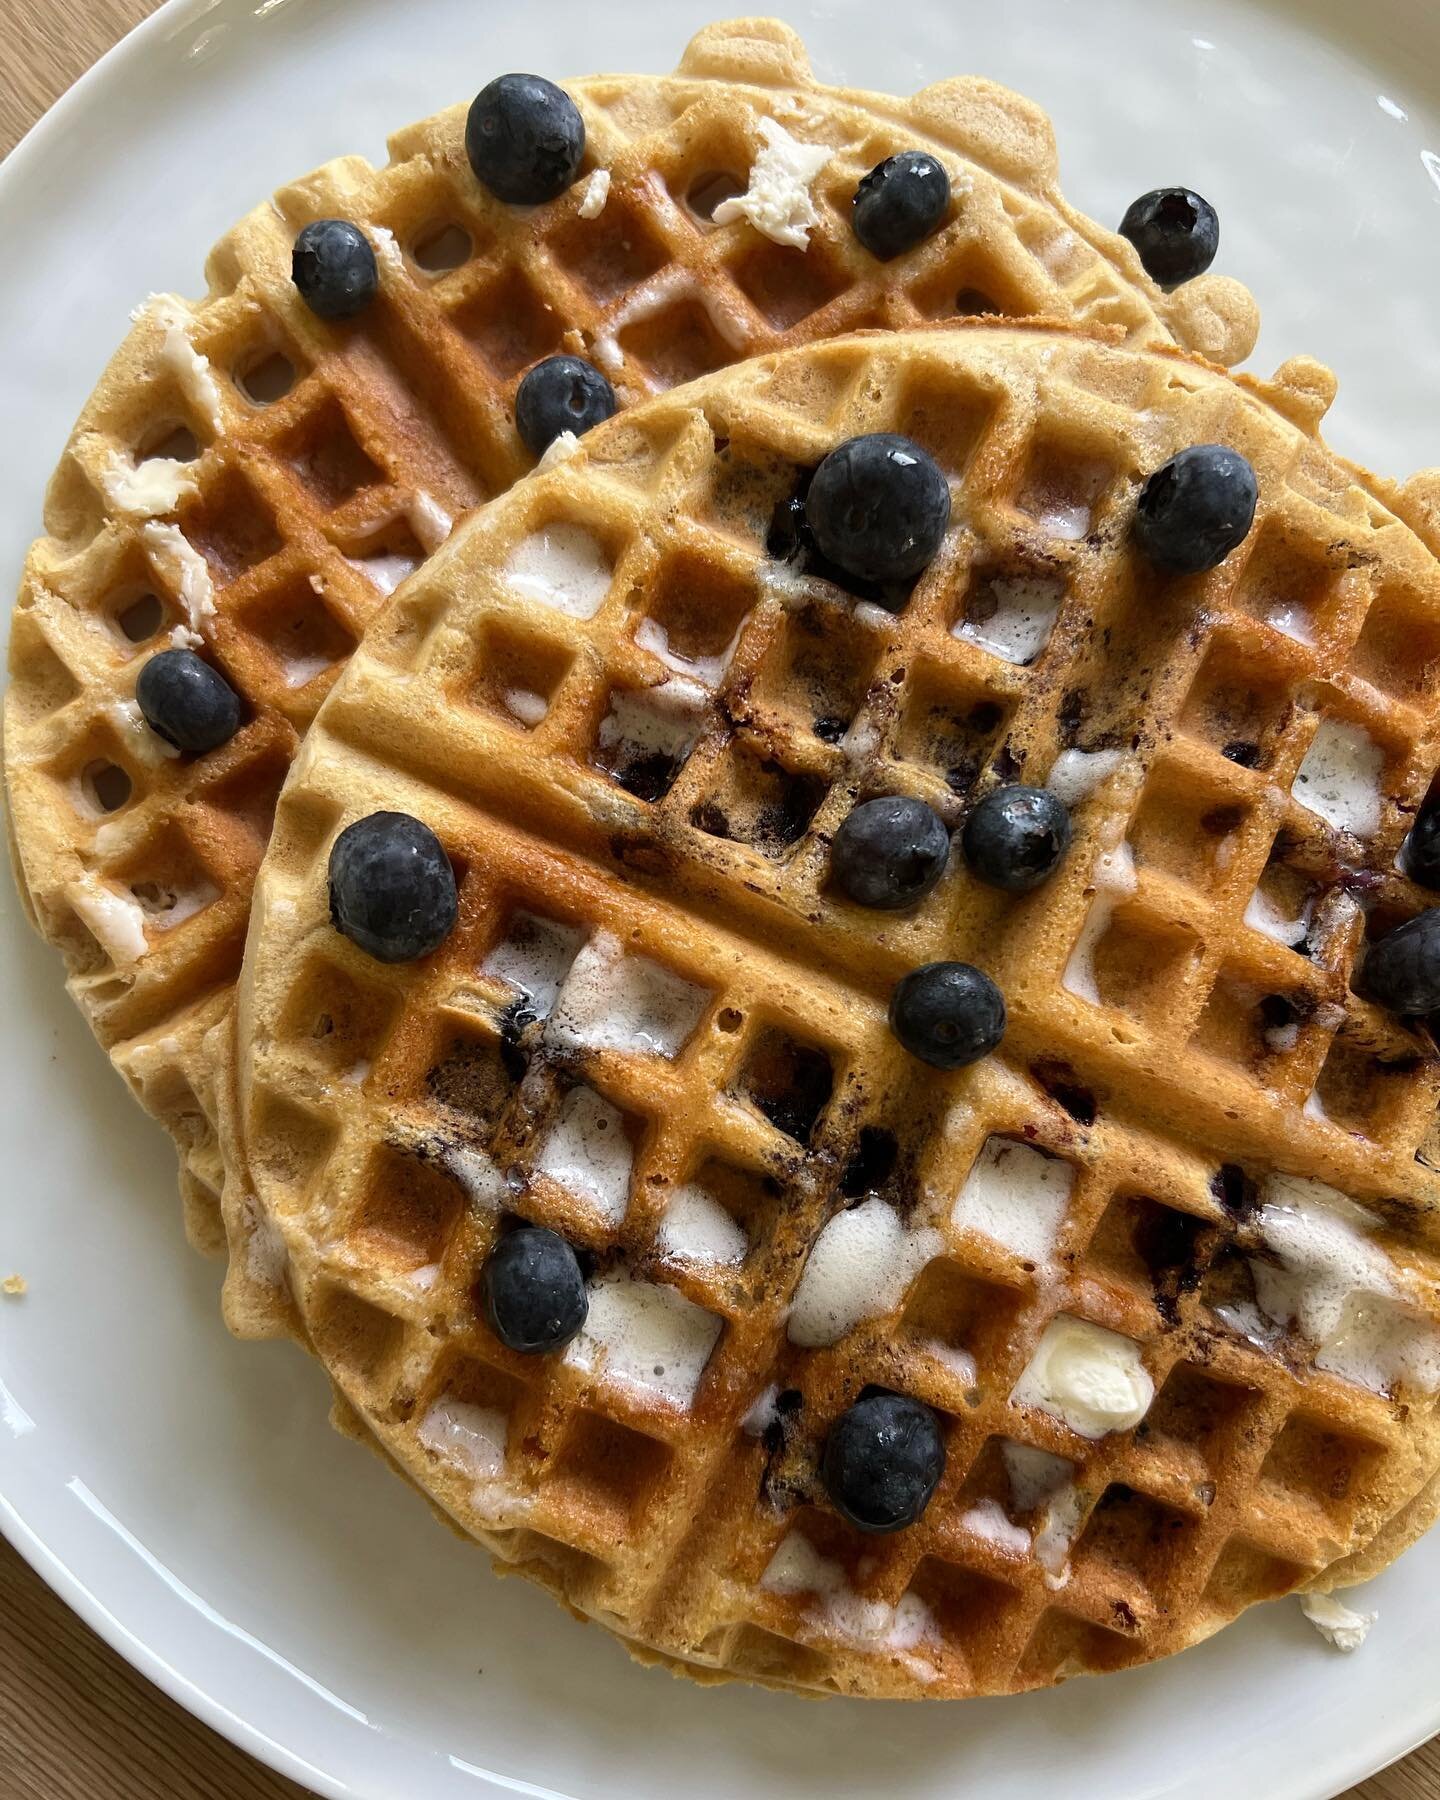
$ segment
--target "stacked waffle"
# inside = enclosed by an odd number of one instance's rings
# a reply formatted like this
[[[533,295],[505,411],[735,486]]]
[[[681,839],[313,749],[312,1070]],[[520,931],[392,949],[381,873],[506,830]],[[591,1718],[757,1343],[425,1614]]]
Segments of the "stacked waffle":
[[[779,1685],[898,1697],[1004,1693],[1183,1649],[1258,1599],[1368,1574],[1428,1525],[1439,1454],[1438,1065],[1429,1036],[1426,797],[1439,755],[1440,585],[1432,478],[1398,489],[1342,464],[1316,436],[1334,384],[1306,361],[1264,385],[1222,373],[1254,340],[1250,298],[1218,276],[1159,289],[1132,249],[1064,205],[1044,117],[990,83],[947,80],[905,102],[817,87],[783,26],[750,20],[702,32],[673,78],[583,78],[562,92],[559,192],[534,206],[496,192],[507,90],[397,135],[385,170],[345,160],[284,191],[216,248],[206,302],[151,301],[99,386],[58,471],[15,617],[5,759],[21,888],[103,1044],[180,1146],[191,1236],[230,1251],[226,1316],[242,1334],[293,1333],[335,1382],[338,1415],[492,1552],[657,1661]],[[1165,509],[1197,445],[1248,472],[1250,508],[1210,556],[1176,556]],[[911,245],[881,259],[854,204],[870,171],[918,157],[944,174],[943,202]],[[962,1058],[913,987],[938,966],[1003,1002],[1004,1023]],[[234,708],[228,736],[201,749],[175,708],[214,677]],[[1018,795],[1051,835],[1023,882],[993,864],[1024,832]],[[553,396],[617,415],[557,442]],[[886,568],[856,550],[856,531],[906,543]],[[873,493],[858,451],[902,439]],[[892,836],[923,820],[934,866]]]

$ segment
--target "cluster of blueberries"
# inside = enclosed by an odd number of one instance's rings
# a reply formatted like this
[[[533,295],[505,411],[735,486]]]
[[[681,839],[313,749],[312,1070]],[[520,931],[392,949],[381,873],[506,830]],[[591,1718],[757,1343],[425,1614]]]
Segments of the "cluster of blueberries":
[[[902,436],[878,432],[839,444],[816,469],[803,501],[805,531],[830,565],[858,585],[913,582],[936,556],[951,518],[949,484],[928,452]],[[435,832],[410,815],[380,811],[342,831],[328,861],[333,925],[372,957],[390,963],[422,959],[447,939],[459,914],[454,870]],[[937,1415],[913,1397],[868,1388],[828,1431],[820,1469],[826,1489],[840,1512],[865,1532],[896,1531],[920,1518],[945,1468],[944,1444]],[[1186,448],[1148,478],[1138,499],[1132,534],[1139,551],[1162,572],[1191,576],[1216,567],[1252,529],[1258,490],[1249,462],[1223,445]],[[506,204],[533,205],[555,198],[574,182],[584,153],[584,123],[569,96],[538,76],[514,74],[490,82],[470,109],[466,150],[477,177]],[[499,1237],[479,1277],[476,1303],[501,1342],[521,1354],[553,1354],[580,1333],[589,1307],[584,1273],[574,1248],[554,1231],[523,1224]],[[912,907],[938,884],[950,859],[950,833],[938,813],[918,799],[883,795],[856,806],[834,836],[832,884],[856,905],[885,910]],[[890,1005],[890,1025],[905,1050],[938,1069],[958,1069],[993,1051],[1006,1029],[1004,997],[984,972],[964,962],[936,962],[912,971],[897,984]],[[970,812],[959,838],[964,861],[975,878],[1004,892],[1027,893],[1051,876],[1071,843],[1071,819],[1059,798],[1044,788],[1012,785],[989,792]],[[223,675],[189,649],[153,655],[137,679],[136,700],[150,727],[180,751],[201,756],[228,741],[241,726],[241,700]],[[879,259],[892,259],[936,231],[950,204],[949,180],[938,160],[918,150],[891,157],[860,181],[851,216],[858,240]],[[379,290],[375,251],[355,224],[329,218],[304,227],[294,247],[294,285],[317,316],[340,321],[364,311]],[[1214,209],[1188,189],[1163,189],[1137,200],[1120,226],[1154,279],[1171,287],[1207,269],[1219,243]],[[582,432],[614,413],[615,393],[601,372],[580,358],[555,355],[530,370],[517,391],[516,420],[521,439],[536,457],[563,431]],[[1435,907],[1375,943],[1361,972],[1364,991],[1402,1015],[1440,1011],[1440,909]],[[1407,869],[1417,881],[1440,891],[1439,805],[1422,813],[1407,845]]]

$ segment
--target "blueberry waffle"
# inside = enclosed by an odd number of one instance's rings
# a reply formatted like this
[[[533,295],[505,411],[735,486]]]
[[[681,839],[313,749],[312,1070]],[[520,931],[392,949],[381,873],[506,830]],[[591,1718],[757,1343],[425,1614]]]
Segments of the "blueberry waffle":
[[[1440,1350],[1436,1053],[1423,1023],[1440,970],[1440,916],[1413,875],[1425,875],[1426,795],[1439,753],[1440,565],[1418,535],[1281,408],[1296,402],[1183,357],[1039,328],[975,325],[829,341],[720,372],[596,427],[576,455],[485,507],[409,582],[351,660],[296,758],[259,880],[234,1025],[236,1084],[226,1088],[232,1317],[301,1334],[337,1384],[339,1417],[498,1557],[654,1659],[699,1675],[891,1698],[1009,1693],[1182,1650],[1260,1599],[1348,1579],[1401,1546],[1432,1508]]]

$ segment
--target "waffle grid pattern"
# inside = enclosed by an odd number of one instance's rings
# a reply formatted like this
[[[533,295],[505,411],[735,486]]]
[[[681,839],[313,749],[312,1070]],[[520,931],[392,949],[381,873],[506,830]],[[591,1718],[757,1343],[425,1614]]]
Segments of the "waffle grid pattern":
[[[1358,931],[1346,908],[1303,958],[1238,923],[1283,826],[1285,869],[1313,878],[1363,866],[1376,907],[1416,908],[1390,865],[1433,763],[1433,688],[1401,698],[1328,673],[1381,609],[1425,627],[1440,602],[1433,565],[1405,531],[1254,396],[1178,359],[1030,333],[977,329],[830,345],[732,374],[608,426],[584,454],[481,516],[413,582],[355,660],[302,753],[266,867],[239,1020],[241,1140],[261,1210],[280,1230],[309,1340],[388,1452],[490,1547],[660,1654],[783,1684],[909,1694],[1007,1691],[1180,1649],[1256,1599],[1290,1590],[1372,1536],[1421,1486],[1435,1460],[1430,1403],[1386,1400],[1222,1326],[1234,1251],[1258,1248],[1245,1194],[1275,1166],[1410,1209],[1401,1258],[1431,1284],[1428,1169],[1414,1156],[1435,1102],[1424,1063],[1385,1075],[1399,1095],[1366,1141],[1296,1112],[1336,1030],[1381,1060],[1417,1045],[1346,992]],[[958,820],[965,797],[1074,749],[1123,749],[1119,765],[1078,811],[1078,842],[1061,877],[1026,902],[1002,901],[954,873],[911,919],[865,916],[824,892],[827,835],[867,791],[914,791]],[[469,1291],[500,1211],[556,1225],[612,1268],[671,1284],[722,1326],[689,1411],[574,1365],[512,1358],[478,1325]],[[952,538],[898,617],[853,604],[764,557],[769,509],[835,440],[884,427],[909,430],[964,484]],[[560,1047],[538,1022],[514,1034],[513,992],[482,973],[519,911],[599,931],[706,990],[705,1017],[676,1059]],[[381,971],[324,924],[324,857],[341,824],[382,804],[435,824],[462,872],[461,927],[419,970]],[[857,1539],[821,1499],[814,1457],[831,1419],[871,1381],[918,1395],[943,1415],[949,1470],[922,1525],[882,1543]],[[1261,469],[1264,507],[1248,556],[1197,583],[1164,583],[1134,566],[1124,532],[1137,481],[1182,442],[1236,442]],[[833,1213],[873,1192],[944,1239],[894,1308],[818,1352],[788,1344],[784,1319],[811,1244]],[[1083,1317],[1140,1343],[1158,1395],[1141,1430],[1092,1444],[1010,1395],[1050,1319]],[[1003,1055],[943,1078],[898,1053],[883,1018],[894,975],[935,954],[969,955],[995,972],[1013,1007]],[[973,1163],[995,1137],[1064,1158],[1074,1177],[1050,1256],[1022,1256],[949,1216]],[[1386,811],[1372,840],[1344,844],[1285,796],[1320,715],[1362,722],[1387,744]],[[1102,889],[1096,859],[1129,836],[1138,874],[1109,931],[1187,930],[1198,942],[1160,1007],[1095,937],[1099,1005],[1066,992],[1065,973]],[[557,1109],[578,1082],[613,1104],[634,1154],[624,1219],[613,1225],[539,1168]],[[1261,1060],[1219,1055],[1207,1020],[1233,973],[1267,991],[1273,966],[1321,995],[1296,1033],[1284,1115]],[[1002,1440],[1049,1452],[1075,1466],[1068,1579],[1056,1587],[994,1529],[1039,1531],[1006,1488]],[[686,754],[618,762],[604,731],[617,691],[652,698],[677,676],[707,689]],[[699,1177],[742,1225],[748,1247],[739,1268],[706,1272],[667,1256],[655,1235],[676,1190]],[[578,527],[606,570],[580,618],[506,588],[526,544]],[[1028,665],[996,656],[955,625],[994,626],[997,580],[1063,587],[1048,641]],[[423,1431],[436,1406],[455,1402],[503,1418],[504,1474],[481,1481]],[[1316,576],[1314,645],[1301,646],[1254,615],[1276,544]],[[797,1529],[867,1612],[869,1638],[813,1584],[788,1594],[763,1579],[778,1546]],[[1212,674],[1236,658],[1276,706],[1246,737]],[[885,1636],[909,1595],[935,1629],[901,1648]],[[755,1437],[744,1420],[768,1387],[788,1400]],[[463,1179],[467,1148],[495,1165],[479,1200]],[[1144,1250],[1180,1238],[1173,1280]]]
[[[385,169],[346,157],[285,190],[220,241],[206,266],[211,293],[197,308],[145,313],[98,387],[51,485],[45,537],[32,548],[16,616],[6,740],[14,828],[28,900],[46,934],[65,951],[76,998],[138,1092],[188,1148],[197,1229],[214,1159],[209,1100],[188,1077],[219,991],[236,976],[254,875],[283,773],[316,707],[391,587],[443,539],[454,516],[511,484],[530,465],[512,427],[513,392],[525,367],[561,347],[598,356],[628,399],[754,353],[866,324],[903,324],[973,305],[1107,323],[1144,341],[1205,333],[1126,262],[1128,247],[1068,214],[1054,193],[1049,127],[1028,103],[983,83],[944,83],[903,104],[815,87],[798,40],[769,22],[746,21],[702,33],[674,78],[595,78],[573,85],[590,135],[586,166],[612,171],[611,199],[598,219],[580,217],[585,180],[553,206],[522,215],[497,204],[476,185],[463,155],[463,107],[396,134]],[[213,589],[215,619],[203,632],[250,713],[232,744],[200,763],[164,759],[132,710],[140,660],[187,620],[186,581]],[[836,145],[817,192],[824,218],[807,256],[773,245],[742,221],[718,229],[687,202],[708,186],[744,184],[759,111],[782,111],[797,131]],[[911,142],[932,142],[969,184],[946,231],[902,264],[875,265],[852,239],[846,217],[855,182],[877,159]],[[289,285],[290,242],[304,223],[335,213],[365,222],[381,251],[381,302],[363,327],[334,330],[312,317]],[[124,507],[115,484],[178,461],[179,503]],[[1242,339],[1254,309],[1230,283],[1200,317]],[[137,959],[92,922],[118,906],[148,946]],[[196,374],[184,339],[210,366]]]

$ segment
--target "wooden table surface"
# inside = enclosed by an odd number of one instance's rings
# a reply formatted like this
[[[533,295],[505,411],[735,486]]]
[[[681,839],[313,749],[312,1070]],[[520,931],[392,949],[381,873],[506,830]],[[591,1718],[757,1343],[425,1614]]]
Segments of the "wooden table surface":
[[[303,1800],[303,1789],[270,1773],[191,1717],[130,1668],[57,1600],[9,1546],[0,1541],[0,1800]],[[0,42],[10,46],[0,89],[0,155],[4,155],[59,95],[130,27],[155,10],[160,0],[0,0]],[[1350,1792],[1343,1800],[1440,1800],[1440,1738],[1406,1760]]]

